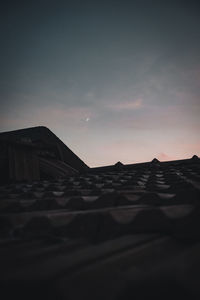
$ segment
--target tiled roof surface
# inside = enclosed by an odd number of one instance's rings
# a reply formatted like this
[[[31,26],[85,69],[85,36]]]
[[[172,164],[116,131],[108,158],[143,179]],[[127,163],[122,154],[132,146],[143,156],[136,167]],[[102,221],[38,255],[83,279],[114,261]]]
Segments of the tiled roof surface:
[[[55,179],[0,185],[0,277],[1,291],[6,293],[8,299],[12,299],[13,292],[20,299],[122,299],[191,299],[200,299],[200,254],[200,161],[197,156],[191,159],[165,163],[154,160],[150,163],[127,165],[119,163],[113,166],[89,169],[87,173]]]

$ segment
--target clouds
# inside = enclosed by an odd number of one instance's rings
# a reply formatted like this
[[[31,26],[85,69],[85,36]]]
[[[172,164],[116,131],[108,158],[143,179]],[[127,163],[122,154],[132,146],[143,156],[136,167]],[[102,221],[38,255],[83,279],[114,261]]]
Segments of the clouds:
[[[47,126],[53,128],[61,127],[65,127],[71,130],[79,129],[84,127],[85,120],[89,119],[88,122],[95,113],[88,107],[67,107],[64,105],[56,104],[54,105],[40,107],[36,107],[29,110],[26,107],[19,112],[12,111],[8,114],[6,119],[1,113],[1,126],[5,128],[14,129],[20,127],[26,127],[28,123],[30,127],[33,126],[42,125]]]
[[[163,3],[159,1],[135,1],[87,1],[83,2],[51,1],[46,6],[45,1],[41,3],[19,4],[13,10],[8,6],[1,19],[2,43],[0,62],[0,96],[1,100],[0,129],[7,130],[46,124],[51,129],[84,158],[88,164],[98,165],[111,162],[115,158],[124,162],[151,160],[156,155],[162,159],[173,158],[181,158],[187,154],[199,151],[197,140],[200,126],[199,116],[200,112],[200,60],[200,27],[197,2],[191,1],[186,4],[177,0]],[[185,138],[184,149],[174,142],[178,139],[182,144]],[[130,149],[134,149],[134,157],[132,153]]]
[[[138,99],[130,101],[122,101],[118,103],[115,103],[108,105],[108,108],[118,111],[130,110],[134,110],[141,109],[143,104],[143,100],[142,98],[138,98]]]
[[[171,157],[165,153],[162,152],[158,154],[157,159],[160,161],[168,161],[173,160],[173,157]]]

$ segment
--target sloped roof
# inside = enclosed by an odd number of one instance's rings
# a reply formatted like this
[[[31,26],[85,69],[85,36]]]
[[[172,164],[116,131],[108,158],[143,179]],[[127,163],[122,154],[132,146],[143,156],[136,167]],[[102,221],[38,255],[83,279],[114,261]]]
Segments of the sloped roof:
[[[198,156],[192,159],[176,161],[127,165],[119,164],[105,168],[88,169],[87,173],[74,175],[66,178],[8,185],[0,186],[0,242],[2,246],[0,250],[0,276],[2,280],[1,291],[6,290],[8,297],[11,290],[21,299],[27,299],[27,294],[34,298],[63,299],[104,299],[108,300],[133,299],[192,299],[199,299],[200,295],[199,281],[200,273],[200,261],[199,257],[200,243],[200,162]]]
[[[71,150],[50,130],[46,127],[42,126],[37,126],[39,127],[35,127],[23,129],[0,133],[0,140],[6,140],[12,142],[18,142],[29,145],[33,144],[34,145],[53,148],[56,150],[57,156],[58,159],[65,162],[67,164],[73,168],[77,170],[82,171],[88,168],[88,166]]]

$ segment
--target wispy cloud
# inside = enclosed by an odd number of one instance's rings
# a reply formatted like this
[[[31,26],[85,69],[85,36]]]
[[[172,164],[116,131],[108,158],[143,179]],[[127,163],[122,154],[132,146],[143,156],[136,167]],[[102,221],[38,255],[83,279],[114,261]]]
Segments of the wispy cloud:
[[[161,161],[168,161],[173,160],[173,157],[172,157],[167,154],[163,152],[162,152],[158,154],[157,159]]]
[[[113,110],[119,111],[124,110],[135,110],[139,109],[143,107],[143,100],[142,98],[138,98],[138,99],[130,101],[121,101],[123,102],[109,104],[108,107]]]
[[[26,127],[41,125],[49,126],[50,128],[59,126],[73,129],[78,128],[82,128],[90,122],[86,122],[87,119],[91,120],[94,116],[94,112],[91,108],[79,106],[66,108],[64,105],[49,105],[47,106],[31,108],[28,112],[25,108],[25,112],[23,109],[17,112],[13,111],[10,112],[5,115],[0,115],[0,127],[4,130],[8,130]]]

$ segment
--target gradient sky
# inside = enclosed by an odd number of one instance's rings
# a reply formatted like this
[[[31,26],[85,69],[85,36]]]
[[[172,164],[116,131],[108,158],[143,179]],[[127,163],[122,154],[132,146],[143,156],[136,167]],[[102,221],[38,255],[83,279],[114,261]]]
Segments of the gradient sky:
[[[83,160],[90,166],[98,166],[119,162],[128,163],[149,161],[156,157],[161,160],[181,159],[190,157],[194,154],[200,155],[200,8],[199,1],[150,1],[125,1],[58,1],[22,1],[8,1],[0,9],[1,34],[0,61],[0,131],[5,131],[41,125],[47,126],[59,137]]]

